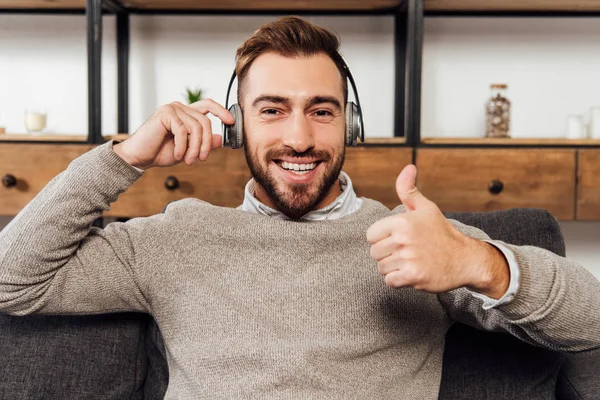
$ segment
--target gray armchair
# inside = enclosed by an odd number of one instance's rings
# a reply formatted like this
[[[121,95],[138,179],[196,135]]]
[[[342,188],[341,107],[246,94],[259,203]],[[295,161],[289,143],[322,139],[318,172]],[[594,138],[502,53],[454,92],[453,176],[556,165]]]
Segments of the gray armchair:
[[[440,398],[445,400],[460,399],[560,399],[600,399],[600,352],[566,355],[531,346],[507,334],[484,332],[457,322],[447,333]],[[492,212],[470,213],[446,213],[447,217],[481,229],[492,238],[517,245],[531,245],[549,250],[561,256],[565,255],[564,241],[559,225],[553,216],[543,209],[512,209]]]

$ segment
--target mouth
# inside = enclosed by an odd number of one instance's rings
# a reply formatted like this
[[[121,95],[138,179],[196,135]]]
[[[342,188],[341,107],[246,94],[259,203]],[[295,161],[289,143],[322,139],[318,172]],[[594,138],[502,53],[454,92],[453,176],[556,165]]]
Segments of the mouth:
[[[274,160],[275,163],[282,169],[289,172],[293,173],[297,175],[304,175],[308,174],[317,168],[321,161],[308,162],[300,163],[288,162],[281,160]]]
[[[272,160],[280,174],[283,178],[291,183],[309,183],[315,175],[322,163],[322,160],[300,160],[292,162],[291,160],[286,161],[282,160]]]

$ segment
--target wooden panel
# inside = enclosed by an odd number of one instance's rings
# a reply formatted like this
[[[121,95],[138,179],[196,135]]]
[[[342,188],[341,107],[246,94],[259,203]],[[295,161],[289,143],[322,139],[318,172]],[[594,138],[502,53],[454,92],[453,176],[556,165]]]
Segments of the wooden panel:
[[[207,161],[203,163],[199,162],[192,166],[182,164],[172,167],[151,169],[123,195],[119,199],[105,215],[128,217],[153,215],[160,212],[171,201],[189,197],[195,197],[219,206],[236,207],[243,202],[244,188],[250,177],[243,150],[221,149],[212,153]],[[400,204],[395,192],[395,179],[403,167],[412,161],[412,152],[411,148],[389,147],[359,147],[348,149],[344,169],[351,177],[358,195],[373,198],[382,202],[390,208]],[[165,181],[168,176],[175,176],[180,183],[180,188],[170,191],[165,188]]]
[[[396,7],[402,4],[402,0],[294,0],[122,0],[129,7],[141,9],[167,9],[174,10],[179,9],[212,10],[365,10],[388,9]]]
[[[424,0],[424,6],[426,11],[596,11],[600,10],[600,2],[597,0]]]
[[[443,211],[485,211],[521,207],[545,208],[561,220],[574,220],[575,204],[575,150],[568,149],[421,149],[417,153],[417,161],[418,172],[417,185],[426,196],[438,204]],[[498,194],[492,194],[488,187],[494,179],[503,183],[503,190]]]
[[[85,9],[85,0],[0,0],[0,9]]]
[[[0,184],[0,215],[15,215],[54,177],[66,168],[73,159],[92,148],[88,145],[72,145],[62,144],[58,145],[42,144],[11,144],[7,143],[0,145],[0,177],[11,173],[17,180],[17,186],[8,188]]]
[[[0,142],[13,142],[17,141],[38,142],[87,142],[87,136],[83,135],[50,134],[32,135],[34,134],[0,134]]]
[[[556,138],[422,138],[421,143],[425,144],[444,145],[488,145],[517,146],[521,145],[544,146],[554,146],[558,145],[563,146],[600,146],[600,139],[578,139]]]
[[[412,148],[400,147],[357,147],[355,148],[348,148],[346,155],[346,161],[343,169],[351,178],[357,195],[377,200],[383,203],[389,208],[393,208],[400,204],[395,188],[395,182],[397,177],[403,168],[412,162]]]
[[[579,151],[578,170],[577,203],[577,209],[576,218],[579,220],[600,220],[600,150],[585,149]]]

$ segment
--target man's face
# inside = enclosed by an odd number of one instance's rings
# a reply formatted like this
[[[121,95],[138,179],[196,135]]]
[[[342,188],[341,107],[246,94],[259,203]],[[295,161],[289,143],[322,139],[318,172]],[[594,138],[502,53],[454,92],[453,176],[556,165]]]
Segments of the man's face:
[[[338,178],[344,161],[345,143],[345,125],[342,77],[333,61],[324,54],[299,58],[289,58],[273,53],[267,53],[258,57],[252,64],[244,81],[243,99],[245,147],[246,158],[251,172],[257,183],[256,197],[265,204],[282,212],[291,218],[298,218],[312,210],[321,208],[332,202],[340,193]]]

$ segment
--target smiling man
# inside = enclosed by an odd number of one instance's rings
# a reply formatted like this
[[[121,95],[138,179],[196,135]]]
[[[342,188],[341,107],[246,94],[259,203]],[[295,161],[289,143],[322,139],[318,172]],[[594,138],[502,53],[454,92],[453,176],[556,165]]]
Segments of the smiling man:
[[[349,176],[341,172],[347,140],[347,79],[336,36],[299,18],[287,17],[263,26],[237,50],[236,72],[238,76],[238,120],[221,105],[209,99],[187,106],[176,102],[163,106],[126,141],[105,143],[70,163],[0,234],[0,311],[19,315],[35,313],[76,314],[139,311],[153,314],[164,338],[169,366],[168,399],[228,398],[361,398],[437,399],[439,389],[445,333],[456,319],[485,329],[506,331],[527,342],[557,351],[584,352],[600,349],[600,283],[585,270],[542,249],[492,241],[479,230],[445,219],[438,207],[415,188],[416,168],[409,165],[399,174],[395,189],[403,206],[391,211],[377,201],[356,196]],[[221,136],[211,133],[210,112],[229,125],[242,123],[247,162],[253,177],[246,187],[244,203],[237,209],[217,207],[194,198],[170,203],[164,213],[92,229],[92,222],[150,168],[203,161],[221,145]]]

